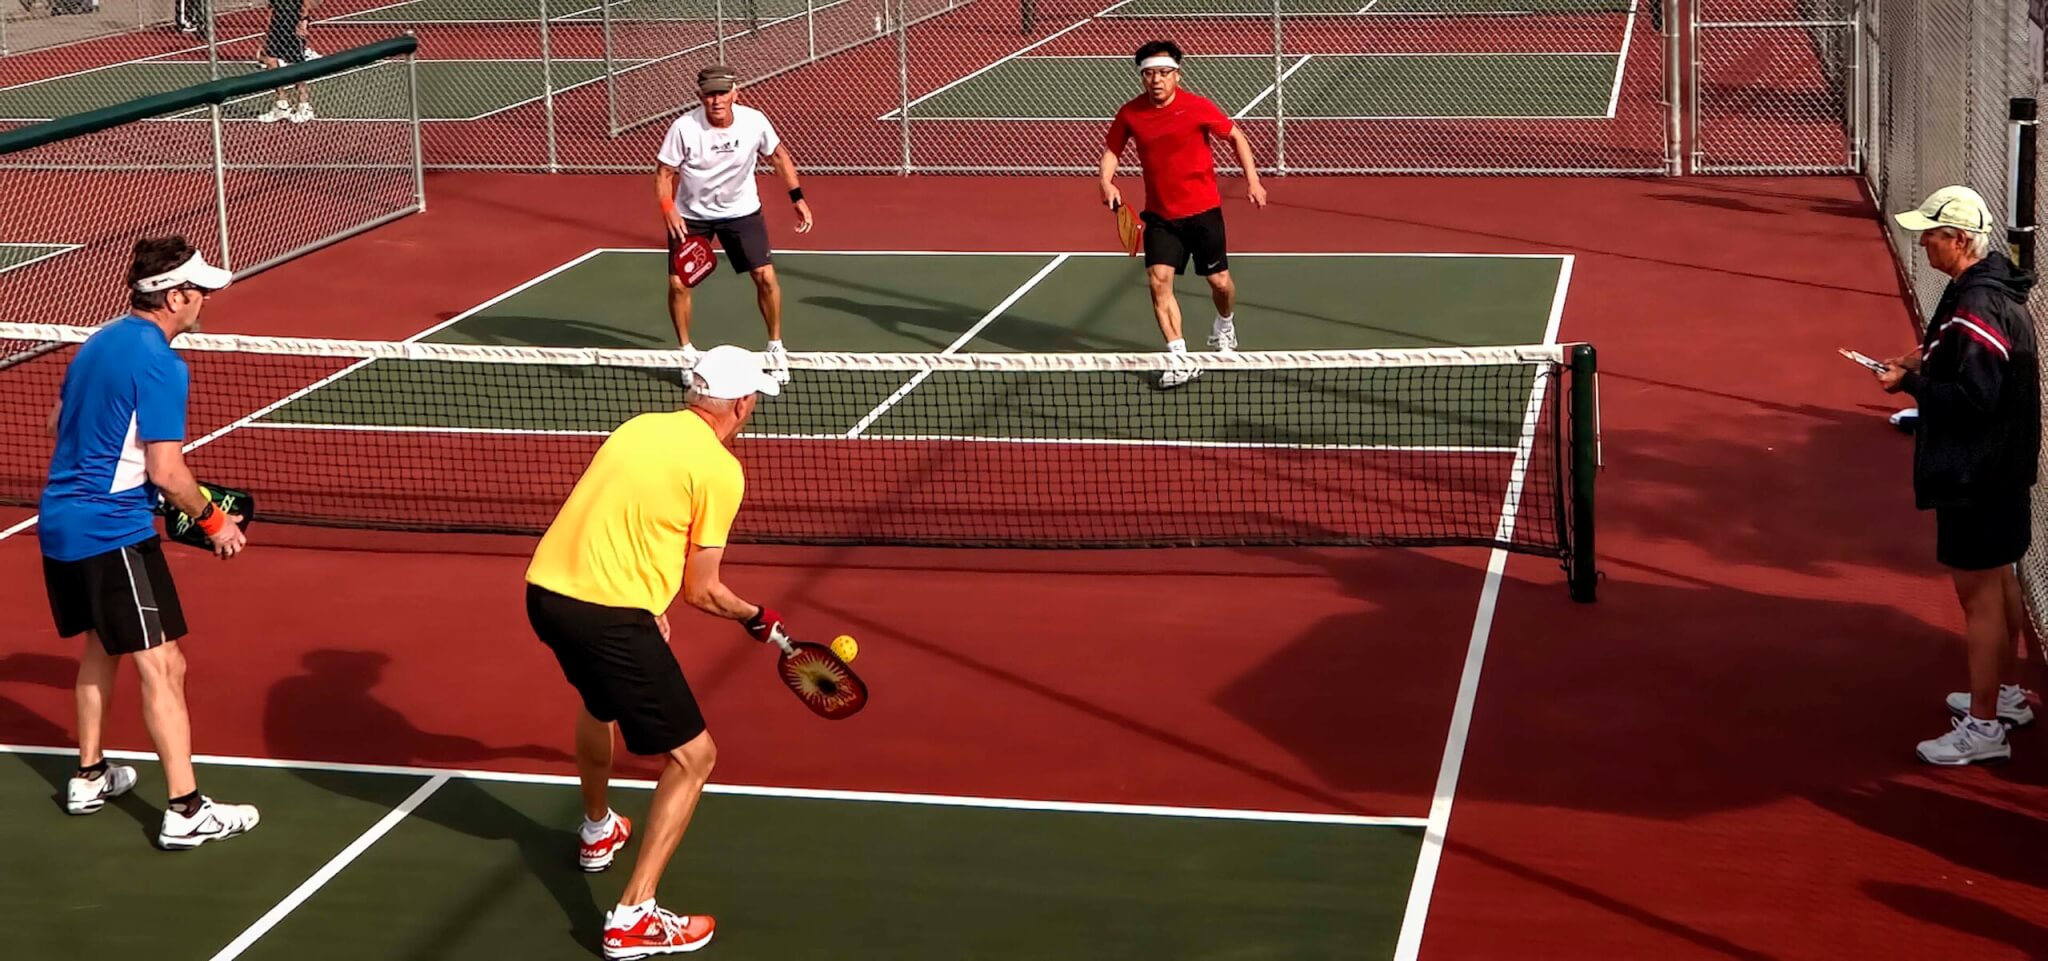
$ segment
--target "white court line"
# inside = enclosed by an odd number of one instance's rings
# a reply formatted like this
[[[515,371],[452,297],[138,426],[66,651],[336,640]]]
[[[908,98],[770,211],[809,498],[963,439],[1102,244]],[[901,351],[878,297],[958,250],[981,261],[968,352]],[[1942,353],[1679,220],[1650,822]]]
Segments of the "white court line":
[[[1421,817],[1375,816],[1283,811],[1092,802],[719,784],[706,785],[704,793],[738,796],[902,804],[989,809],[1318,824],[1369,827],[1423,827],[1426,822]],[[193,763],[260,769],[457,778],[477,781],[575,787],[581,783],[575,775],[546,775],[482,770],[205,755],[193,755]],[[76,755],[76,748],[0,744],[0,754],[67,757]],[[118,760],[156,761],[158,756],[151,752],[107,749],[105,756]],[[655,780],[612,778],[607,784],[618,789],[653,790]]]
[[[1278,451],[1325,451],[1445,454],[1516,454],[1520,447],[1391,445],[1103,438],[1057,437],[1017,437],[988,435],[930,434],[885,434],[879,435],[755,433],[748,431],[740,435],[756,441],[827,442],[849,440],[895,442],[1042,445],[1119,446],[1135,448],[1236,449]],[[552,437],[609,437],[610,430],[497,428],[402,425],[374,425],[266,420],[248,424],[245,430],[320,431],[340,433],[475,436]],[[1074,373],[1056,370],[1048,374]]]
[[[380,820],[356,839],[215,955],[210,961],[230,961],[238,957],[314,894],[337,874],[395,827],[451,779],[447,773],[437,773]]]
[[[1445,843],[1482,670],[1508,554],[1505,548],[1492,549],[1479,599],[1418,861],[1396,948],[1395,961],[1417,961],[1431,899]],[[1535,427],[1541,415],[1548,378],[1541,372],[1534,378],[1522,428],[1521,441],[1510,474],[1495,538],[1504,542],[1513,534],[1529,461],[1533,452]],[[1574,261],[1570,254],[1563,257],[1543,343],[1556,343]]]
[[[1068,255],[1062,254],[1055,257],[993,308],[939,353],[953,354],[970,341],[1012,305],[1068,259]],[[848,438],[858,437],[893,406],[905,397],[933,373],[930,368],[920,371],[861,419],[844,436]]]
[[[1632,41],[1632,36],[1640,0],[1631,0],[1624,34],[1619,51],[1616,55],[1615,75],[1606,114],[1610,119],[1615,116],[1618,103],[1619,92],[1622,86]],[[1652,2],[1662,2],[1662,0],[1652,0]]]
[[[877,118],[878,122],[889,120],[903,110],[916,107],[920,103],[991,70],[1008,61],[1046,44],[1093,21],[1128,3],[1133,0],[1118,0],[1087,18],[1070,25],[1024,47],[1003,56],[975,70],[912,100],[907,104],[890,111]]]
[[[20,247],[55,248],[46,253],[20,262],[0,266],[0,273],[23,268],[32,264],[79,249],[84,245],[78,244],[1,243],[0,247]]]
[[[439,322],[403,339],[400,343],[411,343],[444,329],[577,265],[599,253],[602,249],[593,249],[470,308],[444,321]],[[239,428],[272,411],[369,364],[370,359],[364,359],[297,391],[185,445],[183,451],[187,453]],[[0,542],[7,539],[35,524],[39,515],[32,516],[0,532]]]
[[[1285,69],[1272,85],[1270,84],[1236,113],[1231,115],[1233,119],[1241,119],[1255,107],[1270,95],[1302,66],[1306,64],[1314,55],[1303,55],[1296,62]]]
[[[1070,258],[1095,257],[1104,258],[1129,256],[1119,251],[935,250],[885,249],[796,249],[776,248],[771,252],[777,255],[863,256],[1011,256],[1040,258],[1062,256]],[[1231,258],[1257,258],[1268,257],[1291,258],[1379,258],[1516,259],[1568,260],[1574,255],[1555,253],[1504,253],[1353,251],[1242,252],[1231,251]],[[594,249],[592,253],[668,254],[665,248],[606,247]]]

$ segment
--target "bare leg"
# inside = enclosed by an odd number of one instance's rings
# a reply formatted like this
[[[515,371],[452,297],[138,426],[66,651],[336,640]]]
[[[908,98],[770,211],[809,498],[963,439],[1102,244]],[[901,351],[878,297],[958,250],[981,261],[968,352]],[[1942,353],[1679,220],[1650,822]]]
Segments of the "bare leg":
[[[1979,720],[1996,720],[2000,673],[2013,650],[2013,633],[2008,626],[2004,576],[2000,569],[1984,571],[1953,571],[1953,581],[1966,618],[1965,637],[1971,693],[1971,714]]]
[[[692,302],[691,289],[683,283],[681,278],[671,274],[668,279],[669,289],[669,309],[673,325],[677,333],[678,346],[690,345],[690,326]]]
[[[2022,669],[2030,644],[2037,643],[2032,623],[2025,610],[2024,591],[2014,568],[2006,568],[2002,577],[2007,620],[2013,634],[2012,646],[2000,672],[2001,683],[2016,685],[2021,683]]]
[[[593,822],[602,821],[610,811],[608,804],[608,781],[612,771],[615,725],[598,720],[579,707],[575,728],[575,744],[581,791],[586,819]]]
[[[145,723],[161,761],[166,779],[169,797],[176,798],[196,791],[196,781],[191,758],[191,732],[185,697],[186,660],[177,641],[168,642],[133,655],[140,675]]]
[[[89,767],[103,761],[103,739],[106,722],[111,713],[118,659],[107,654],[96,633],[86,632],[75,687],[80,768]]]
[[[1219,317],[1231,317],[1234,313],[1235,291],[1234,281],[1227,269],[1207,277],[1216,311]]]
[[[773,265],[768,265],[754,269],[751,274],[757,289],[757,304],[765,325],[768,340],[780,342],[781,338],[781,292]]]
[[[1171,266],[1155,265],[1147,269],[1147,277],[1155,318],[1165,341],[1169,343],[1182,339],[1182,324],[1180,311],[1173,290],[1174,271]]]
[[[639,904],[654,898],[660,878],[684,834],[716,759],[715,746],[707,730],[668,754],[668,762],[658,780],[634,867],[620,900],[621,905]]]

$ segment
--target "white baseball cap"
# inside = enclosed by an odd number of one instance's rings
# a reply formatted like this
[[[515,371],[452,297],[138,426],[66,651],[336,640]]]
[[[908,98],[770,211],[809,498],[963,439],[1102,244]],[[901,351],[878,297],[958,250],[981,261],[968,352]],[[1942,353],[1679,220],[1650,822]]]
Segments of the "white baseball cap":
[[[1988,233],[1993,229],[1994,221],[1987,204],[1982,196],[1968,186],[1954,185],[1939,189],[1929,196],[1917,209],[1896,214],[1894,218],[1902,227],[1914,231],[1924,231],[1944,227],[1975,233]]]
[[[773,376],[764,370],[759,357],[755,353],[735,345],[719,345],[700,354],[692,372],[705,383],[701,392],[707,396],[724,399],[740,399],[757,393],[772,396],[779,395],[780,386]]]
[[[229,271],[208,264],[200,251],[195,249],[190,258],[173,270],[144,278],[135,282],[134,289],[140,292],[159,292],[190,284],[209,290],[223,289],[231,283],[232,275]]]

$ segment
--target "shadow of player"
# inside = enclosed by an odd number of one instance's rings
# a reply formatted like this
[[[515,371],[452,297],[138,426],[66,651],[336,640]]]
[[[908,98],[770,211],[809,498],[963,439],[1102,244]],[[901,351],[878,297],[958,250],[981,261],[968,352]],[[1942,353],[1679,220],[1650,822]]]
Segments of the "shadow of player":
[[[503,911],[505,890],[535,880],[544,887],[567,921],[566,935],[594,954],[600,938],[603,912],[593,896],[586,875],[577,868],[574,829],[580,818],[580,805],[572,793],[559,799],[560,816],[538,820],[500,796],[519,787],[499,787],[454,777],[409,816],[476,839],[512,843],[517,859],[488,860],[489,875],[465,882],[460,899],[441,911],[410,957],[441,958],[474,936],[473,926],[492,923],[493,911]],[[538,745],[495,747],[469,737],[425,731],[371,695],[389,659],[382,653],[322,650],[304,656],[305,673],[279,681],[269,692],[265,712],[266,744],[275,757],[330,757],[338,751],[374,754],[379,762],[459,762],[506,758],[564,761],[572,757],[555,748]],[[324,790],[379,805],[390,801],[360,774],[296,769],[295,776]]]

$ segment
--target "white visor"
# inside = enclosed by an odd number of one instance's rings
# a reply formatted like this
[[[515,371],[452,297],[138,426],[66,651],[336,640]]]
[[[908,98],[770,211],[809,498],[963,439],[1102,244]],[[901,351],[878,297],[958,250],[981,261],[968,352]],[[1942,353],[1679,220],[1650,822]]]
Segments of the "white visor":
[[[1174,58],[1164,55],[1156,55],[1139,62],[1140,71],[1151,69],[1160,68],[1178,70],[1181,65]]]
[[[188,284],[212,291],[228,287],[233,277],[228,271],[208,264],[201,253],[195,250],[191,257],[178,267],[170,271],[142,279],[134,284],[135,290],[146,293],[164,291]]]

